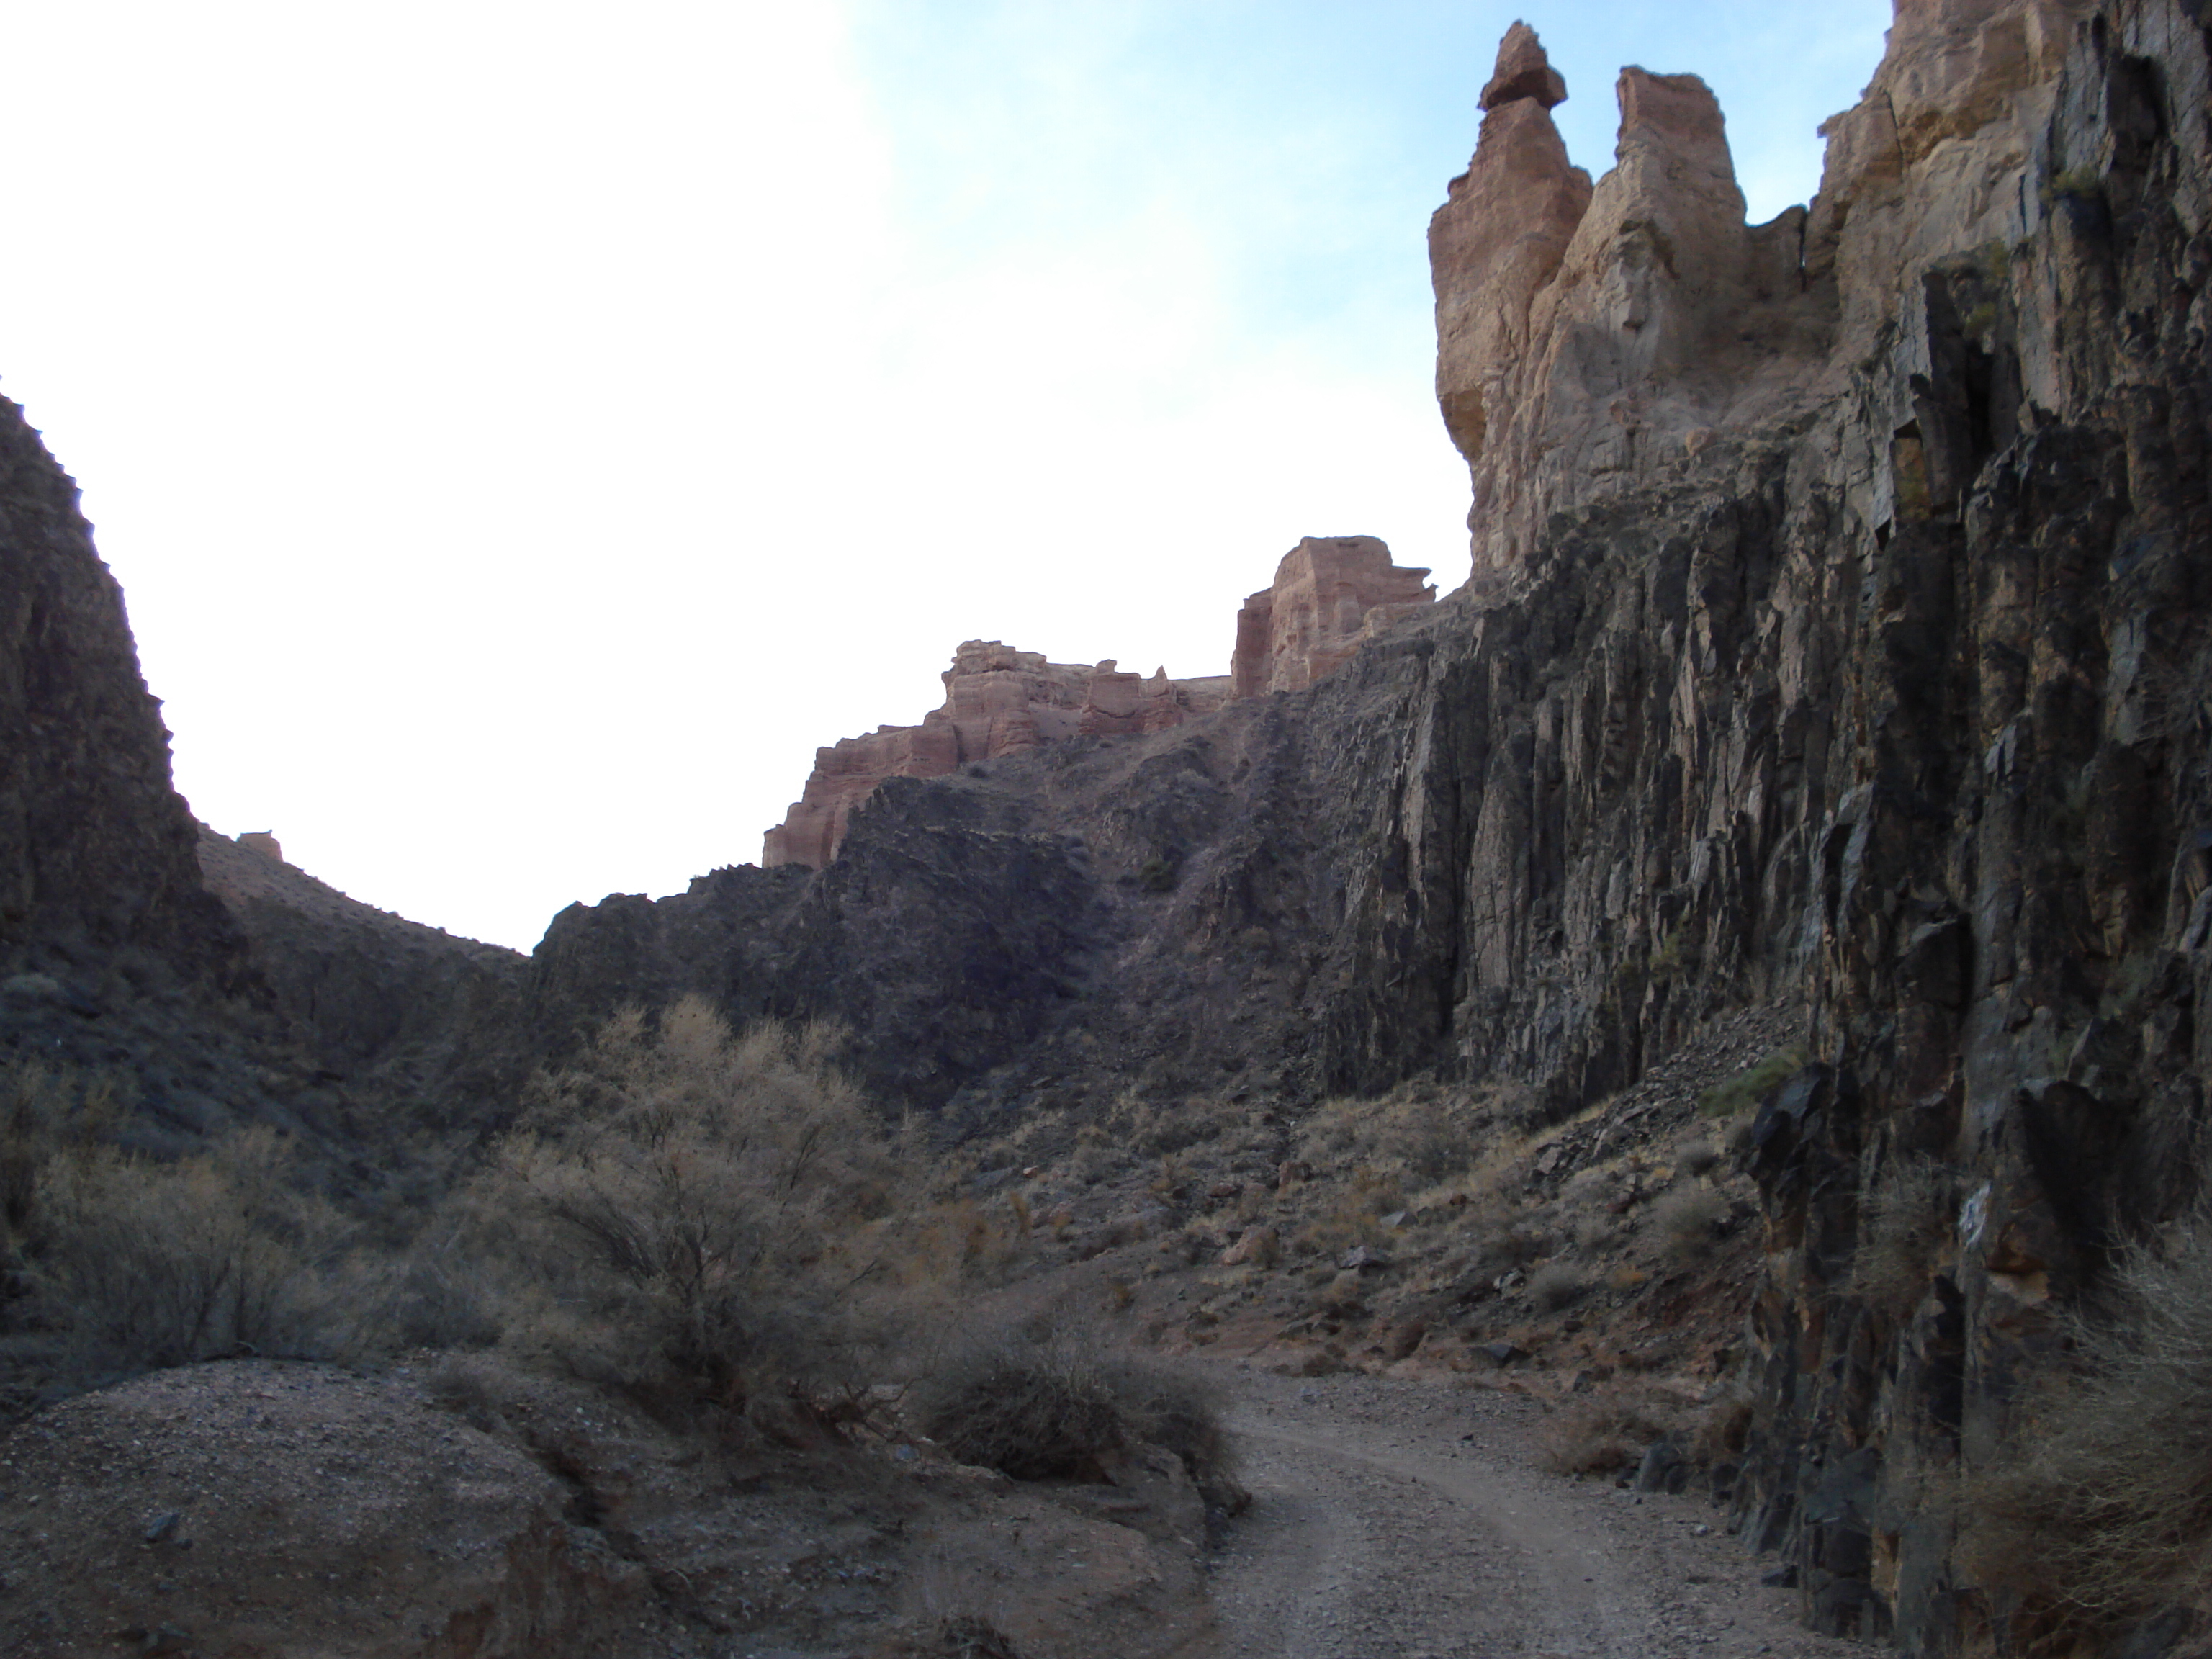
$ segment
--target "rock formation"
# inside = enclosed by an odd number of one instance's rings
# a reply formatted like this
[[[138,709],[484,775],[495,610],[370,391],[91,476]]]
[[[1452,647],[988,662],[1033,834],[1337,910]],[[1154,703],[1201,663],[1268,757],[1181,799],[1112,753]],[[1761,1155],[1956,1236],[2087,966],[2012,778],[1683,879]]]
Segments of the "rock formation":
[[[1500,576],[1526,558],[1540,527],[1558,507],[1652,481],[1709,441],[1711,429],[1809,405],[1833,383],[1807,370],[1826,353],[1826,313],[1808,295],[1799,255],[1806,216],[1798,209],[1758,229],[1747,228],[1718,104],[1697,76],[1624,70],[1618,88],[1622,118],[1614,167],[1595,186],[1570,162],[1549,110],[1567,94],[1532,31],[1519,24],[1507,37],[1481,104],[1486,112],[1474,158],[1432,219],[1429,234],[1438,327],[1437,395],[1449,433],[1471,467],[1474,573],[1479,580]]]
[[[1716,1013],[1775,1002],[1812,1032],[1813,1060],[1765,1095],[1749,1141],[1765,1198],[1765,1261],[1742,1381],[1757,1402],[1733,1521],[1783,1564],[1814,1624],[1936,1656],[2069,1650],[2049,1595],[1960,1549],[1976,1479],[2017,1457],[2071,1309],[2095,1297],[2114,1247],[2184,1214],[2199,1187],[2212,1053],[2212,176],[2207,33],[2195,0],[1905,0],[1869,93],[1833,121],[1821,195],[1766,228],[1744,227],[1718,108],[1694,77],[1624,72],[1617,166],[1594,184],[1568,164],[1548,112],[1565,91],[1525,28],[1500,53],[1474,161],[1433,222],[1440,406],[1474,478],[1476,580],[1443,601],[1339,587],[1344,569],[1389,572],[1380,543],[1305,543],[1241,622],[1235,689],[1059,665],[998,646],[964,646],[929,720],[829,749],[764,868],[723,869],[662,902],[619,896],[556,917],[518,992],[522,1045],[546,1056],[621,1004],[702,992],[732,1014],[838,1018],[872,1085],[963,1132],[1115,1100],[1263,1099],[1289,1110],[1416,1078],[1514,1082],[1558,1117],[1632,1083]],[[58,968],[137,939],[222,964],[222,924],[179,854],[155,717],[60,477],[18,437],[4,480],[3,943]],[[1946,1194],[1899,1302],[1863,1295],[1852,1264],[1892,1182],[1928,1169]],[[45,969],[27,975],[43,1042],[121,1016]],[[264,953],[313,985],[313,937]],[[1346,661],[1377,606],[1411,608]],[[206,1094],[160,1097],[180,1125]]]
[[[1227,688],[1222,678],[1170,681],[1162,667],[1149,679],[1121,672],[1113,659],[1091,667],[1050,663],[1040,653],[1019,651],[995,641],[963,642],[943,676],[947,699],[917,726],[889,726],[817,750],[815,767],[783,823],[766,832],[761,863],[769,869],[791,865],[822,869],[837,855],[853,812],[890,777],[931,778],[945,775],[963,764],[998,759],[1079,735],[1123,735],[1164,730],[1220,705]]]
[[[1304,689],[1341,665],[1367,639],[1435,599],[1435,588],[1425,582],[1428,569],[1396,567],[1380,538],[1364,537],[1305,538],[1279,562],[1272,586],[1249,597],[1239,613],[1231,678],[1233,696],[1240,698]]]

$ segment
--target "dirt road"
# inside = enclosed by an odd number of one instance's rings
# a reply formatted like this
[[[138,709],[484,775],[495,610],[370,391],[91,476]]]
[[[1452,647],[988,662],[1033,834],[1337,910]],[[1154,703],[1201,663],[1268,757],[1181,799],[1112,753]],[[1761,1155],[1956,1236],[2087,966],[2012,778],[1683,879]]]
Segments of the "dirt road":
[[[1863,1650],[1807,1633],[1790,1621],[1789,1593],[1758,1584],[1761,1566],[1719,1529],[1719,1514],[1701,1499],[1626,1494],[1602,1482],[1569,1483],[1532,1467],[1537,1407],[1513,1397],[1353,1376],[1299,1382],[1253,1370],[1235,1372],[1231,1425],[1256,1501],[1216,1557],[1212,1589],[1231,1654],[1263,1659],[1475,1659],[1479,1656],[1841,1656]]]

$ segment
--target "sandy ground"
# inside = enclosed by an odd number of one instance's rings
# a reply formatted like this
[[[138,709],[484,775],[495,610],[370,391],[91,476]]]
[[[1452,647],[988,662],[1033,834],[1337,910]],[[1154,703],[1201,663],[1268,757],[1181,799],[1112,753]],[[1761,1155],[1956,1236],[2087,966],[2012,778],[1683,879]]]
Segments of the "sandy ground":
[[[1601,1480],[1566,1481],[1533,1467],[1538,1405],[1486,1390],[1357,1376],[1297,1381],[1224,1364],[1244,1480],[1256,1499],[1247,1516],[1231,1525],[1212,1561],[1212,1586],[1228,1655],[1281,1659],[1475,1659],[1479,1656],[1844,1655],[1864,1650],[1806,1632],[1792,1620],[1790,1593],[1759,1584],[1762,1565],[1720,1529],[1720,1514],[1701,1498],[1628,1494]]]

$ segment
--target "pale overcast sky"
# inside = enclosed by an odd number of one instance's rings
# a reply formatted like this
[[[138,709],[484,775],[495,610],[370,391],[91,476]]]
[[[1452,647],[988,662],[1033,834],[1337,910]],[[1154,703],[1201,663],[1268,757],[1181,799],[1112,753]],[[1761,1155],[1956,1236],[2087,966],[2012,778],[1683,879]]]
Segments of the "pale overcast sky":
[[[1718,91],[1754,220],[1808,198],[1819,178],[1818,122],[1852,101],[1880,58],[1886,1],[1486,4],[1484,0],[396,0],[373,7],[236,0],[0,0],[0,93],[10,113],[10,243],[0,269],[0,380],[77,478],[173,732],[179,787],[218,830],[275,830],[293,860],[369,903],[523,949],[570,900],[680,889],[693,873],[753,859],[823,744],[933,708],[954,646],[972,636],[1179,677],[1225,672],[1237,606],[1302,535],[1376,533],[1450,589],[1465,576],[1465,476],[1433,410],[1425,221],[1475,143],[1478,94],[1506,25],[1525,15],[1570,83],[1559,118],[1578,163],[1610,165],[1618,66],[1701,73]]]

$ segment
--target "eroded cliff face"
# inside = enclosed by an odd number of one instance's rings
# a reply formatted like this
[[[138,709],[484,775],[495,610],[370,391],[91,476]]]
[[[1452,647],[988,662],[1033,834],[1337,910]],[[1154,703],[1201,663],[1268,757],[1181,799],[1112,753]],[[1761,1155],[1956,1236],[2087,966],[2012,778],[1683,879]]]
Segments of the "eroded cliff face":
[[[1449,626],[1371,653],[1316,699],[1316,718],[1357,679],[1397,689],[1406,723],[1325,797],[1364,814],[1382,855],[1349,872],[1345,989],[1328,1010],[1331,1074],[1364,1086],[1425,1063],[1521,1073],[1565,1105],[1617,1085],[1713,1006],[1802,989],[1814,1019],[1816,1062],[1769,1099],[1754,1138],[1768,1207],[1768,1261],[1753,1333],[1759,1411],[1741,1517],[1756,1542],[1784,1551],[1814,1623],[1929,1653],[2028,1651],[2053,1616],[2016,1577],[1983,1582],[1959,1548],[1976,1476],[2021,1455],[2029,1384],[2061,1360],[2061,1311],[2093,1291],[2112,1246],[2177,1214],[2199,1182],[2212,909],[2201,849],[2212,809],[2205,718],[2211,221],[2204,18],[2185,3],[2028,4],[1902,4],[1889,53],[1863,103],[1838,118],[1796,283],[1773,284],[1760,231],[1730,232],[1717,124],[1700,88],[1679,78],[1624,76],[1621,161],[1563,239],[1576,192],[1535,97],[1493,106],[1473,167],[1437,219],[1441,395],[1476,480],[1476,550],[1490,592]],[[1909,1305],[1875,1304],[1853,1288],[1863,1219],[1910,1161],[1929,1160],[1952,1203]],[[1462,204],[1521,190],[1542,235],[1511,256],[1477,238]],[[1730,341],[1712,331],[1733,307],[1752,322]]]
[[[270,1125],[293,1136],[322,1176],[356,1193],[374,1189],[392,1163],[376,1135],[427,1102],[432,1114],[475,1121],[507,1109],[520,1078],[520,1020],[501,985],[520,983],[521,959],[371,912],[283,865],[270,836],[266,856],[204,831],[172,785],[167,730],[141,675],[119,589],[96,553],[70,482],[14,404],[0,402],[0,1068],[10,1112],[25,1102],[52,1112],[98,1082],[123,1109],[115,1133],[127,1146],[165,1155],[192,1149],[243,1122]]]
[[[1079,736],[1128,735],[1166,730],[1220,706],[1229,692],[1225,677],[1171,681],[1162,667],[1149,678],[1122,672],[1110,658],[1091,666],[1049,663],[1041,653],[1021,651],[996,641],[963,642],[943,676],[946,702],[916,726],[889,726],[820,749],[800,799],[765,836],[761,865],[822,869],[838,855],[853,811],[890,777],[931,778],[946,775],[963,764],[994,760]]]
[[[1397,567],[1379,538],[1305,538],[1280,561],[1270,587],[1250,595],[1240,611],[1231,671],[1232,694],[1239,698],[1304,689],[1343,665],[1364,643],[1436,599],[1425,568]]]

